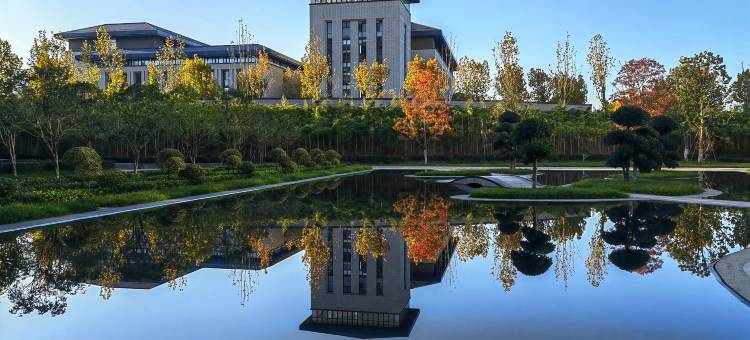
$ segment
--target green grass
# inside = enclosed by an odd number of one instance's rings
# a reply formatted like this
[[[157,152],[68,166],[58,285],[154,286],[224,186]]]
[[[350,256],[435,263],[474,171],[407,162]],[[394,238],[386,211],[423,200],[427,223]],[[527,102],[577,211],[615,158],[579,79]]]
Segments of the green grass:
[[[475,198],[496,199],[599,199],[628,198],[626,194],[613,189],[599,188],[554,187],[542,187],[544,188],[530,189],[487,188],[479,190],[471,193],[471,197]]]
[[[533,171],[522,169],[490,169],[486,170],[429,170],[421,171],[414,173],[414,176],[442,176],[449,177],[472,176],[487,176],[493,174],[524,175],[531,174]]]
[[[6,205],[0,206],[0,224],[6,224],[24,221],[61,216],[68,214],[92,211],[105,207],[117,207],[156,202],[164,200],[212,193],[271,184],[363,171],[372,169],[368,166],[358,165],[348,165],[325,169],[311,169],[289,174],[284,174],[277,171],[265,171],[253,177],[218,180],[199,184],[160,189],[98,195],[69,202],[44,202],[22,203],[12,202]]]
[[[580,181],[572,184],[571,187],[576,188],[599,189],[613,189],[623,193],[636,194],[642,194],[668,196],[683,196],[701,194],[704,190],[697,181],[687,180],[659,180],[640,178],[630,183],[625,183],[623,180],[615,178],[608,178],[606,179],[589,179]]]

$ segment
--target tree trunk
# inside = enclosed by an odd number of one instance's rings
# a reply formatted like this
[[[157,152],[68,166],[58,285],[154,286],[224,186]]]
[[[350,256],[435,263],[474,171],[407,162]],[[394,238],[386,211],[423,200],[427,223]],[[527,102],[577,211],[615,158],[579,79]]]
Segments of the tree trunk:
[[[538,164],[538,160],[534,160],[533,167],[533,173],[532,184],[532,188],[535,189],[537,188],[537,176]]]
[[[423,150],[424,162],[425,165],[428,164],[428,151],[426,145]]]
[[[140,152],[138,151],[139,152],[135,152],[134,159],[133,170],[134,174],[138,174],[139,170],[140,158]]]
[[[9,141],[8,146],[9,155],[11,163],[13,177],[17,177],[18,173],[17,172],[17,163],[16,146],[16,142],[15,137],[11,137]]]
[[[53,151],[52,152],[53,164],[55,171],[56,178],[60,179],[60,173],[59,156],[57,151],[55,150]]]

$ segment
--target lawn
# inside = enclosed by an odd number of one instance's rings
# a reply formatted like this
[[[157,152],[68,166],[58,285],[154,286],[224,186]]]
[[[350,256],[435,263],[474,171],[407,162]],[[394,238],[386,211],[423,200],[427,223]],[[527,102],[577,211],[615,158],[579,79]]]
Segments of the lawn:
[[[207,169],[201,184],[164,175],[159,172],[150,172],[137,175],[129,174],[127,183],[117,190],[84,185],[67,176],[58,179],[49,177],[27,176],[19,177],[19,189],[17,193],[0,199],[0,224],[6,224],[90,211],[105,207],[116,207],[155,202],[169,199],[227,191],[258,186],[368,170],[370,166],[356,165],[347,165],[338,167],[306,169],[292,173],[283,173],[274,166],[262,167],[252,176],[243,175],[220,169]]]

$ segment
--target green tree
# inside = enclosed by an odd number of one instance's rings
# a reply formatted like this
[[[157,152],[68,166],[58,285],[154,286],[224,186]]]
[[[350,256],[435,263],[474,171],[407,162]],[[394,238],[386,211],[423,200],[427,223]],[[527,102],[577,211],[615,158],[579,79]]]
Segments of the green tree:
[[[565,42],[558,42],[556,52],[556,56],[557,62],[555,68],[552,72],[553,96],[553,100],[559,104],[561,108],[565,108],[573,102],[574,97],[579,99],[581,91],[581,84],[585,85],[585,81],[582,81],[583,77],[579,75],[578,66],[576,60],[577,52],[574,46],[570,40],[570,34],[567,33]]]
[[[745,70],[743,69],[737,76],[735,81],[732,86],[731,91],[732,95],[732,99],[744,113],[750,114],[750,70]]]
[[[175,121],[181,137],[181,143],[188,158],[192,164],[197,164],[199,151],[203,147],[210,142],[212,137],[216,134],[216,121],[219,116],[219,109],[214,105],[209,103],[191,102],[177,102],[174,107],[175,117]]]
[[[549,103],[552,97],[552,81],[549,75],[543,69],[531,68],[528,74],[528,83],[531,89],[530,96],[532,101],[540,103]]]
[[[728,92],[728,86],[731,79],[727,73],[723,58],[710,52],[702,52],[691,57],[682,57],[678,66],[671,70],[668,79],[671,85],[673,95],[676,100],[687,131],[691,132],[695,137],[698,154],[698,162],[705,162],[706,154],[712,152],[714,132],[711,128],[712,118],[724,109]]]
[[[587,60],[591,68],[591,79],[595,93],[602,106],[602,110],[607,110],[609,106],[607,98],[607,84],[610,71],[614,65],[614,59],[611,55],[611,53],[606,41],[602,35],[598,34],[591,38],[589,52]]]
[[[527,96],[523,69],[520,65],[519,58],[519,52],[516,39],[511,32],[506,32],[502,42],[498,42],[493,51],[495,58],[495,65],[497,73],[496,86],[496,92],[500,96],[504,110],[515,111],[518,107],[518,105],[523,103]]]
[[[472,101],[477,102],[483,101],[487,98],[491,84],[491,80],[489,64],[486,60],[482,61],[474,60],[464,56],[459,62],[456,75],[456,92],[461,94]]]
[[[517,113],[508,111],[503,113],[500,117],[498,125],[495,130],[495,139],[493,145],[494,150],[496,154],[503,157],[507,157],[511,159],[511,169],[515,169],[518,156],[518,149],[513,139],[513,131],[517,125],[521,120],[520,116]]]
[[[116,113],[115,118],[116,122],[114,134],[124,145],[127,149],[133,163],[133,173],[138,173],[141,158],[148,144],[152,142],[160,132],[160,127],[164,120],[159,118],[164,116],[168,105],[160,91],[157,85],[134,85],[117,95],[113,104]]]
[[[537,188],[537,178],[538,162],[548,157],[551,152],[551,145],[549,141],[551,136],[552,129],[544,120],[537,118],[528,118],[521,121],[513,130],[512,139],[513,143],[517,145],[520,157],[525,164],[533,164],[533,188]]]
[[[22,59],[11,51],[11,45],[6,41],[0,39],[0,141],[7,149],[11,163],[13,176],[17,176],[17,155],[16,148],[18,135],[25,128],[25,117],[21,101],[21,94],[25,85],[26,73],[22,69]]]

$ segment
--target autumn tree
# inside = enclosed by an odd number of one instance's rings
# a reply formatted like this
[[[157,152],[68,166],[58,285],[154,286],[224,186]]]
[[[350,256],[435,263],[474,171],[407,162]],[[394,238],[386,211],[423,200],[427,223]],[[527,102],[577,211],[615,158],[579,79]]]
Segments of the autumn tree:
[[[664,66],[652,59],[644,58],[626,62],[620,69],[613,83],[617,91],[612,96],[612,100],[620,102],[623,105],[629,105],[642,107],[646,111],[653,116],[663,115],[669,105],[670,95],[666,90],[665,76],[666,72]]]
[[[148,67],[149,77],[149,83],[158,83],[163,91],[170,93],[177,87],[179,80],[179,76],[181,65],[187,58],[185,51],[185,45],[184,41],[170,36],[165,40],[164,44],[156,54],[156,63],[149,63]]]
[[[101,70],[97,64],[92,60],[93,52],[92,47],[88,41],[84,40],[81,45],[80,52],[77,59],[75,57],[72,51],[68,51],[66,58],[72,73],[70,78],[75,80],[73,81],[90,83],[96,86],[98,86],[101,75]]]
[[[99,63],[105,72],[105,78],[106,87],[105,92],[108,96],[112,96],[122,91],[127,86],[126,81],[126,75],[124,69],[124,57],[121,50],[116,46],[107,30],[105,26],[100,26],[97,30],[97,38],[95,44],[95,49],[99,59]]]
[[[256,63],[251,63],[244,67],[237,75],[238,92],[242,98],[246,98],[252,100],[262,98],[265,92],[271,83],[270,66],[269,54],[264,49],[259,51],[258,51]]]
[[[456,75],[456,92],[461,94],[471,101],[483,101],[486,99],[490,89],[491,83],[490,71],[489,64],[486,60],[484,61],[473,60],[465,55],[459,62]]]
[[[523,68],[520,66],[519,57],[519,52],[516,39],[511,32],[506,32],[502,42],[498,42],[493,50],[497,75],[496,83],[495,85],[497,94],[501,97],[502,104],[504,110],[515,111],[518,107],[518,105],[523,103],[526,97],[526,87]]]
[[[219,97],[219,90],[214,80],[211,65],[201,58],[196,55],[191,59],[187,59],[181,64],[175,85],[174,91],[177,95],[197,99],[211,99]]]
[[[745,70],[743,69],[737,76],[735,81],[732,86],[731,91],[732,98],[733,102],[737,104],[740,109],[744,112],[750,114],[750,70]]]
[[[403,216],[400,223],[402,235],[408,246],[408,257],[415,263],[423,261],[436,261],[441,250],[447,246],[450,235],[449,231],[450,225],[450,203],[439,196],[433,196],[419,199],[413,194],[395,203],[394,210]]]
[[[396,120],[394,129],[407,139],[417,141],[422,146],[425,165],[428,160],[428,145],[430,141],[438,141],[444,134],[452,131],[450,124],[452,118],[448,113],[449,109],[444,96],[446,86],[443,71],[435,59],[425,60],[418,56],[409,63],[407,77],[404,84],[405,97],[401,99],[401,105],[404,115]]]
[[[317,37],[312,35],[305,49],[305,54],[301,60],[300,73],[301,94],[303,98],[311,99],[316,107],[320,100],[322,95],[324,85],[328,82],[331,72],[328,57],[321,52],[321,43]]]
[[[528,74],[528,84],[531,89],[530,96],[531,100],[538,103],[548,103],[552,98],[552,79],[543,69],[531,68]]]
[[[22,59],[12,52],[10,43],[4,40],[0,39],[0,141],[5,147],[8,152],[12,170],[13,176],[17,176],[17,154],[16,150],[17,138],[25,126],[25,119],[21,99],[21,94],[25,84],[26,73],[22,69]]]
[[[606,111],[609,106],[607,94],[607,87],[610,70],[614,65],[614,59],[611,55],[611,53],[606,41],[602,35],[598,34],[591,39],[587,60],[591,68],[591,80],[594,87],[594,91],[602,106],[602,110]]]
[[[581,83],[578,80],[583,78],[579,74],[576,58],[577,58],[577,52],[574,46],[570,40],[570,34],[567,34],[565,42],[558,42],[556,52],[556,65],[552,72],[553,96],[553,101],[556,101],[563,109],[572,103],[572,98],[576,93],[580,94],[582,92],[580,88]],[[585,82],[582,83],[585,87]]]
[[[705,162],[706,154],[712,151],[714,132],[711,127],[713,117],[724,109],[729,89],[729,84],[731,79],[727,73],[723,58],[710,52],[704,52],[690,57],[682,57],[678,66],[670,71],[669,80],[674,98],[675,98],[687,129],[695,135],[698,157],[698,162]]]
[[[385,97],[385,85],[390,75],[390,71],[387,64],[374,61],[370,67],[365,63],[360,64],[355,68],[354,73],[355,86],[359,89],[361,97],[366,106],[369,101]]]

